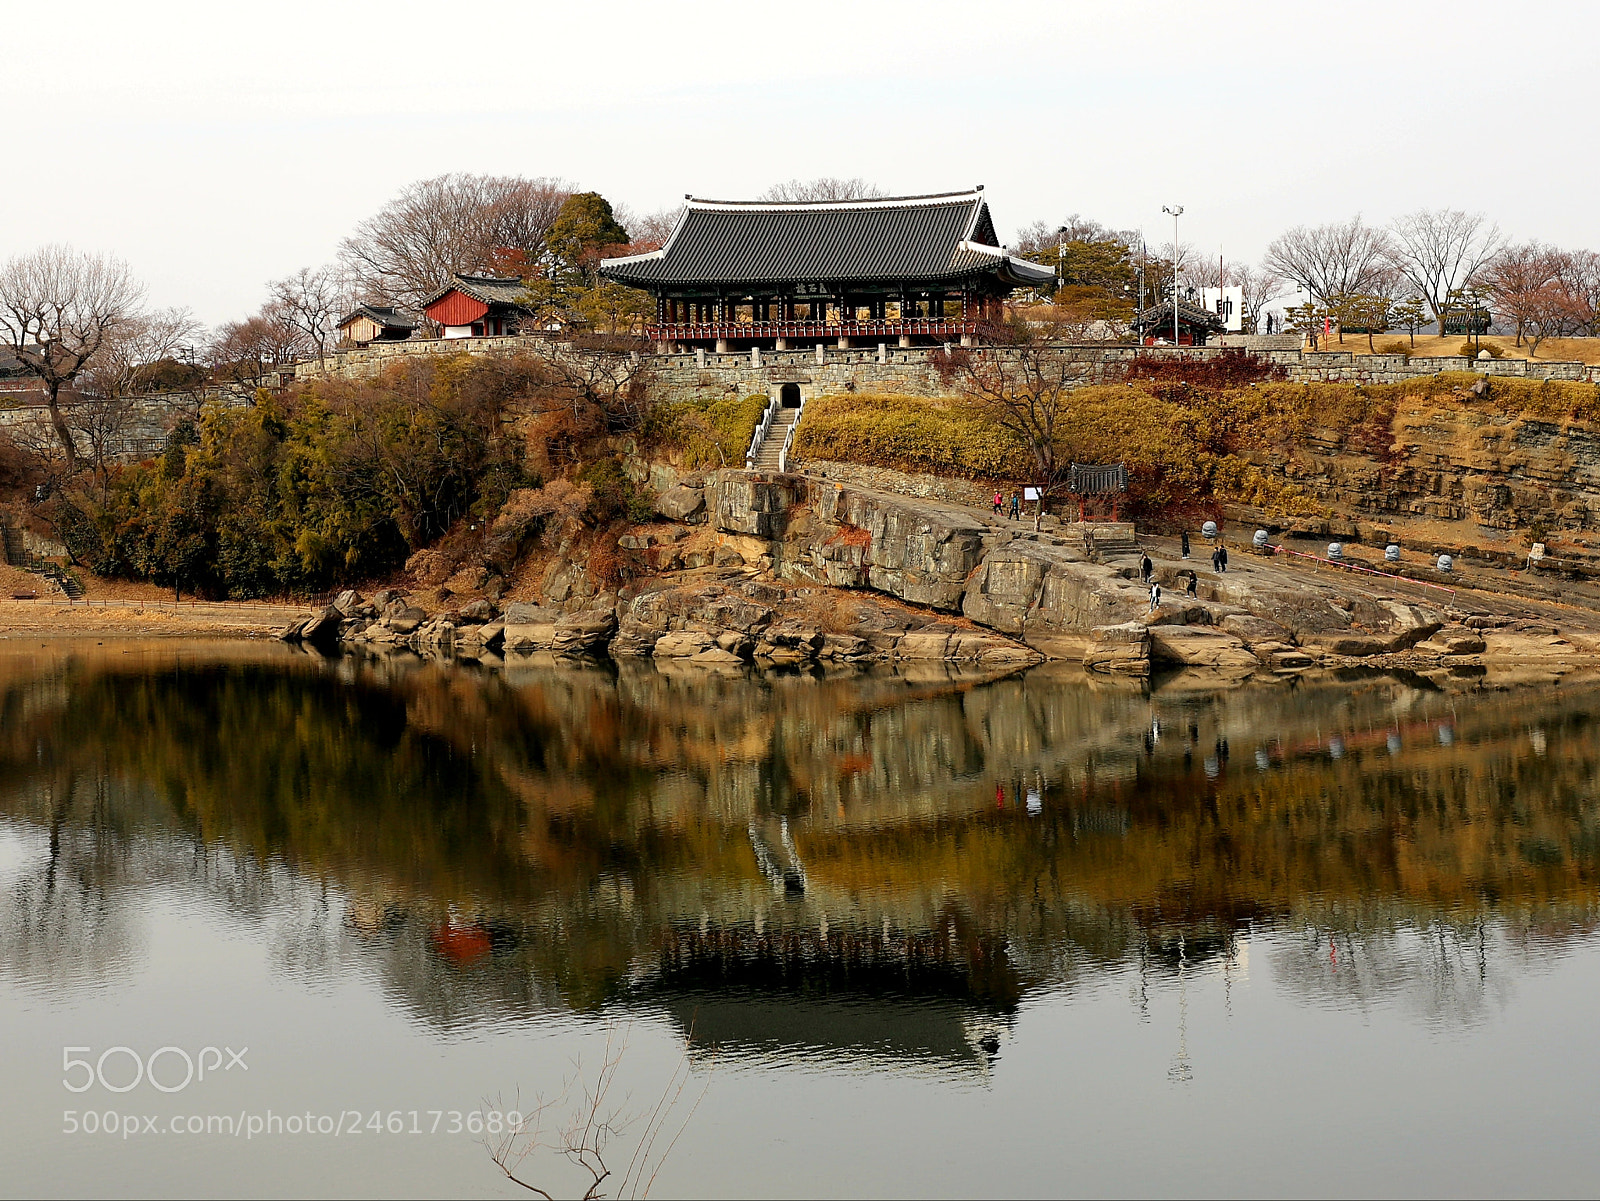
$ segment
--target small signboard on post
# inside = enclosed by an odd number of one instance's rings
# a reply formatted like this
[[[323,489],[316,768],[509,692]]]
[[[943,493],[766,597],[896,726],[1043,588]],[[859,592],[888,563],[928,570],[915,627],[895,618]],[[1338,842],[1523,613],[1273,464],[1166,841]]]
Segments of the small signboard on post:
[[[1041,499],[1041,492],[1040,488],[1032,486],[1024,486],[1024,500],[1029,501],[1036,501]]]

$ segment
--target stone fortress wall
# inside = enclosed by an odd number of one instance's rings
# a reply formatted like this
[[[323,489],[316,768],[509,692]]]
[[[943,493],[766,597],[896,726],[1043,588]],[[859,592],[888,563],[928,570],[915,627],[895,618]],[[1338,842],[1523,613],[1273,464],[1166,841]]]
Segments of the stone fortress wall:
[[[618,371],[647,368],[655,397],[663,402],[702,401],[728,395],[778,394],[786,383],[796,385],[804,399],[852,392],[937,396],[951,393],[933,363],[934,348],[899,348],[885,344],[874,347],[797,349],[616,355]],[[1240,347],[1282,367],[1290,382],[1394,383],[1450,371],[1501,377],[1600,382],[1600,365],[1515,359],[1470,359],[1460,356],[1355,355],[1348,352],[1313,352],[1282,348],[1285,338],[1226,338],[1235,345],[1195,348],[1083,345],[1070,348],[1085,363],[1085,380],[1138,359],[1204,359]],[[574,354],[571,344],[538,335],[464,339],[419,339],[338,351],[296,364],[292,378],[299,383],[322,378],[375,378],[388,365],[421,355]],[[147,396],[131,400],[132,411],[111,441],[113,457],[137,458],[158,452],[176,418],[196,413],[202,400],[243,405],[247,398],[233,390],[210,389],[205,392]],[[31,433],[51,437],[42,406],[0,398],[0,427],[24,427]],[[76,424],[71,401],[64,405],[70,424]],[[1005,354],[1007,349],[995,346],[986,353]]]
[[[934,348],[902,348],[883,345],[843,349],[824,347],[778,351],[763,349],[723,353],[704,351],[631,356],[650,370],[659,399],[670,401],[698,399],[717,394],[749,395],[774,392],[784,383],[796,383],[805,397],[849,392],[942,395],[950,392],[933,365]],[[1297,349],[1267,349],[1259,343],[1282,345],[1282,339],[1237,338],[1232,341],[1283,368],[1290,382],[1393,383],[1451,371],[1539,379],[1600,382],[1600,368],[1577,362],[1552,362],[1518,359],[1471,359],[1461,356],[1356,355],[1350,352],[1309,352]],[[297,380],[323,377],[364,378],[375,376],[389,363],[420,354],[570,353],[570,346],[541,337],[493,338],[407,341],[336,352],[323,362],[309,361],[297,365]],[[1189,348],[1085,345],[1072,348],[1087,366],[1120,367],[1136,359],[1208,358],[1235,348],[1228,346]],[[1007,353],[1002,346],[988,353]]]

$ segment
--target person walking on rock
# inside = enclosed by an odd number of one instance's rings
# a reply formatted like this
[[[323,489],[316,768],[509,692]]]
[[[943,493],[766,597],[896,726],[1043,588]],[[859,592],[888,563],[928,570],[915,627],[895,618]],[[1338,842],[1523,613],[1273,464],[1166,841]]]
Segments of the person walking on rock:
[[[1189,598],[1196,598],[1198,581],[1197,576],[1193,571],[1189,571],[1186,576],[1186,593]]]
[[[1153,574],[1153,562],[1146,553],[1141,556],[1140,566],[1141,580],[1147,583],[1151,581]]]
[[[1186,559],[1190,558],[1190,543],[1188,534],[1185,529],[1180,535],[1181,541],[1181,558]]]
[[[1152,581],[1150,587],[1150,613],[1153,614],[1158,610],[1161,602],[1161,589],[1159,583]]]
[[[1019,492],[1015,491],[1011,494],[1009,515],[1012,520],[1018,520],[1020,515],[1021,496]]]
[[[1221,549],[1220,546],[1213,548],[1211,558],[1213,573],[1221,573]]]
[[[1225,545],[1218,545],[1217,552],[1219,559],[1219,571],[1225,573],[1228,568],[1228,553]]]
[[[993,499],[993,511],[994,515],[1000,515],[1002,511],[1003,500],[1001,491],[997,490],[994,494]]]

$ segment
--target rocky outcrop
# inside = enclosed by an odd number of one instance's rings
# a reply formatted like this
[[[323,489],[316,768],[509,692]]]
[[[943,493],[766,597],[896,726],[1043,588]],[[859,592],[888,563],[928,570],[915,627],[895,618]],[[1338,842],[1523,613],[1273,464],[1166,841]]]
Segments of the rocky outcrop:
[[[559,609],[523,603],[513,603],[506,606],[503,615],[503,642],[506,650],[531,650],[552,649],[555,641],[556,625],[565,616]]]
[[[897,643],[894,658],[901,661],[926,660],[973,664],[989,668],[1024,667],[1041,661],[1043,656],[1027,647],[985,631],[931,628],[907,633]]]
[[[790,666],[822,661],[939,661],[974,665],[987,670],[1009,670],[1039,661],[1041,655],[999,634],[912,609],[872,601],[871,597],[851,598],[847,607],[836,598],[811,596],[765,583],[717,581],[651,590],[635,599],[625,610],[609,649],[617,657],[642,656],[709,664],[751,661],[760,664]],[[836,628],[823,629],[823,619]]]
[[[807,493],[807,477],[778,473],[737,471],[724,471],[717,474],[713,491],[715,496],[715,526],[726,532],[752,535],[771,540],[782,539],[787,531],[791,514],[805,500]]]
[[[1143,586],[1126,578],[1119,568],[1088,562],[1074,546],[1017,539],[988,553],[974,574],[963,598],[962,613],[973,621],[1015,635],[1050,658],[1073,659],[1084,657],[1099,628],[1123,624],[1148,612],[1148,596]]]
[[[662,657],[687,658],[707,649],[706,637],[713,642],[722,634],[732,634],[748,652],[776,617],[771,604],[783,597],[783,590],[768,585],[750,584],[736,585],[715,581],[702,584],[655,588],[635,598],[622,615],[609,650],[616,656],[652,655],[663,638],[669,638]],[[670,638],[680,634],[694,637]]]
[[[679,484],[664,490],[657,498],[655,506],[658,513],[672,521],[689,523],[704,522],[707,518],[705,493],[703,489],[689,487]]]
[[[1149,676],[1151,669],[1151,639],[1149,627],[1142,623],[1131,621],[1114,625],[1097,627],[1090,631],[1090,639],[1083,653],[1083,665],[1087,669],[1108,674],[1141,677]]]
[[[823,582],[843,587],[868,587],[906,601],[948,611],[959,611],[970,574],[981,562],[989,529],[966,511],[937,503],[881,494],[823,481],[814,483],[810,511],[822,526],[801,558]]]
[[[1257,657],[1237,636],[1212,627],[1185,625],[1156,625],[1149,627],[1151,660],[1156,663],[1203,668],[1226,675],[1246,676],[1255,672],[1259,665]]]

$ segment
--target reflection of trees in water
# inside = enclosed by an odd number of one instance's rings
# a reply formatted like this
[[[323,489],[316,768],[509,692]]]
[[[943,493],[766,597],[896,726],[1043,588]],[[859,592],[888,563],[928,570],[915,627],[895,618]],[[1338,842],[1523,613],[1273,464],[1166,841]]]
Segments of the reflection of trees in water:
[[[1276,981],[1294,996],[1316,1003],[1365,1011],[1396,1004],[1444,1030],[1477,1024],[1511,1001],[1517,978],[1548,969],[1575,944],[1592,939],[1600,924],[1600,901],[1563,910],[1558,927],[1548,924],[1548,914],[1536,915],[1516,906],[1503,908],[1494,917],[1385,912],[1384,905],[1362,906],[1359,912],[1306,914],[1291,926],[1292,935],[1278,939],[1271,957]]]
[[[109,881],[102,870],[86,870],[86,862],[100,858],[93,836],[68,830],[54,837],[54,848],[27,862],[23,869],[0,883],[0,973],[28,986],[53,991],[103,988],[135,975],[144,955],[143,935],[125,880]]]
[[[1499,913],[1523,914],[1485,944],[1486,981],[1529,961],[1515,931],[1540,952],[1587,928],[1600,835],[1591,795],[1600,766],[1591,695],[1461,701],[1381,680],[1343,687],[1177,694],[1095,691],[1046,671],[986,684],[946,676],[690,677],[635,664],[613,672],[526,664],[504,673],[455,671],[398,659],[386,665],[173,664],[131,671],[92,666],[0,688],[0,778],[13,782],[0,807],[57,844],[44,876],[27,875],[3,936],[7,959],[64,979],[71,959],[110,979],[137,940],[125,897],[144,883],[183,883],[265,929],[277,965],[310,981],[371,971],[400,1005],[440,1026],[561,1007],[589,1012],[613,999],[679,1011],[710,996],[741,999],[722,1015],[742,1039],[816,1040],[831,1024],[842,1047],[870,1038],[874,1020],[918,999],[966,1016],[917,1035],[927,1055],[972,1054],[971,1021],[1004,1021],[1029,991],[1103,978],[1132,964],[1150,981],[1228,959],[1239,931],[1283,925],[1353,942],[1346,974],[1287,950],[1273,963],[1296,994],[1340,1004],[1387,1004],[1416,995],[1423,1012],[1467,1013],[1479,993],[1408,932],[1453,911],[1501,930]],[[1357,903],[1386,905],[1387,926],[1348,916]]]

